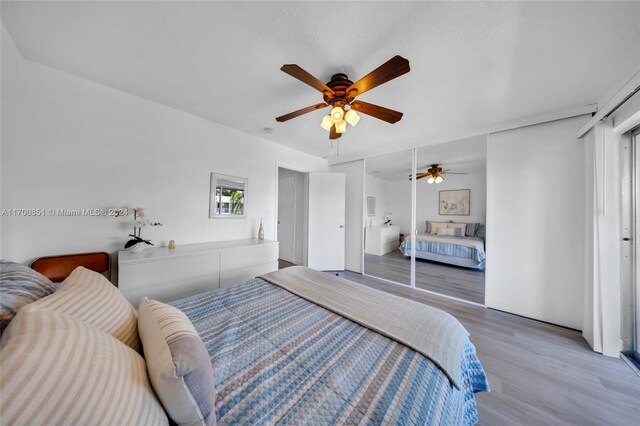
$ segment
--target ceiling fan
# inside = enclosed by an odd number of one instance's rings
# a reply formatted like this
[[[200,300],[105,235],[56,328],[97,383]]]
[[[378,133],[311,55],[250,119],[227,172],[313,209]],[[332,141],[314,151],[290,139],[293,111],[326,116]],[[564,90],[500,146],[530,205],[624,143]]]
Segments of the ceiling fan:
[[[435,184],[441,183],[445,178],[441,175],[448,174],[458,174],[465,175],[469,173],[461,172],[451,172],[450,169],[444,169],[437,164],[432,164],[427,170],[426,172],[420,172],[416,174],[416,181],[423,178],[428,177],[430,178],[426,181],[430,184],[437,183]],[[412,175],[410,175],[408,179],[412,180]]]
[[[329,132],[329,139],[338,139],[346,130],[346,124],[356,125],[360,119],[358,112],[374,117],[392,124],[402,119],[403,113],[355,99],[358,96],[374,88],[398,77],[410,71],[409,61],[400,56],[396,56],[354,83],[350,80],[346,74],[340,73],[334,75],[328,83],[324,83],[295,64],[287,64],[282,66],[281,70],[321,92],[323,96],[323,102],[277,117],[275,121],[284,122],[310,112],[332,106],[330,114],[325,115],[320,126]]]

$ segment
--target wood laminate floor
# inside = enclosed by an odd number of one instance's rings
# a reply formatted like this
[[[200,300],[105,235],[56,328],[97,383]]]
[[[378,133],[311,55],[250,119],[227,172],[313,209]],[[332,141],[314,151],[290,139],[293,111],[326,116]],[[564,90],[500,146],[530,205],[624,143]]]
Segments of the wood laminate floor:
[[[481,304],[484,304],[485,296],[485,273],[482,271],[434,262],[422,259],[416,259],[416,287]],[[410,259],[406,257],[399,250],[395,250],[382,256],[365,254],[364,261],[364,269],[367,274],[404,284],[409,285],[411,268]]]
[[[640,425],[640,377],[621,359],[606,357],[592,351],[579,332],[510,314],[447,299],[351,272],[345,271],[337,275],[383,291],[430,305],[448,312],[460,320],[468,331],[489,379],[492,392],[476,394],[481,425]]]

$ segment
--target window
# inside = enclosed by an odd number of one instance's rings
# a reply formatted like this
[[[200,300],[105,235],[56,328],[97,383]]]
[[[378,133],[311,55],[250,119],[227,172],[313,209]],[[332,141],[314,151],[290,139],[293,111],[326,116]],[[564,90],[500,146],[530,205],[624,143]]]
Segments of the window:
[[[246,218],[247,179],[243,178],[211,173],[211,183],[210,206],[209,218]]]

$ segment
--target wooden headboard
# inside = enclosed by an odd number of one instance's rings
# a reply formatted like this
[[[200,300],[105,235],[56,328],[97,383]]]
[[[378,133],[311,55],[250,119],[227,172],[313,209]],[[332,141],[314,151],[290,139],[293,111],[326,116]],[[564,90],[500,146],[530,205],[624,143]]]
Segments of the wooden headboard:
[[[111,267],[111,262],[109,254],[105,252],[96,252],[92,253],[84,253],[54,256],[40,257],[31,262],[30,267],[48,278],[54,282],[60,282],[67,278],[76,267],[81,266],[99,273],[105,274],[108,279],[110,279]]]

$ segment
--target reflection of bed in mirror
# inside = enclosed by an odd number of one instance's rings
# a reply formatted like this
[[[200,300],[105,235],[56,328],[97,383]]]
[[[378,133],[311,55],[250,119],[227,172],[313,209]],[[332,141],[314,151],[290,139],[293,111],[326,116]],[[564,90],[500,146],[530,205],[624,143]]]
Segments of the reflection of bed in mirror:
[[[440,262],[465,267],[484,270],[486,258],[484,247],[484,225],[477,223],[427,222],[427,232],[416,235],[416,258]],[[405,256],[411,257],[411,235],[403,239],[400,249]]]

